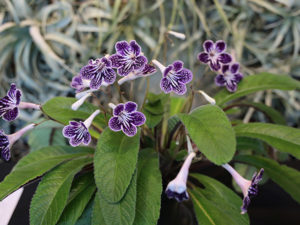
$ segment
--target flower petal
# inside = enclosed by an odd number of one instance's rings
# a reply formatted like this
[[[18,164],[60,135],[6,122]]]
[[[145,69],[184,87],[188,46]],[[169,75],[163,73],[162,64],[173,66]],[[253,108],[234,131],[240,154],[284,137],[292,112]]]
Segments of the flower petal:
[[[177,94],[179,95],[183,95],[185,94],[187,90],[186,89],[186,85],[179,82],[177,86],[172,86],[173,91]]]
[[[6,111],[6,113],[4,113],[3,118],[4,120],[8,121],[12,121],[16,119],[18,117],[19,113],[18,107],[16,107],[10,110]]]
[[[174,66],[173,68],[173,65],[168,65],[164,71],[163,74],[163,75],[165,78],[172,69],[173,71]]]
[[[7,162],[9,161],[11,157],[10,149],[11,148],[7,147],[3,149],[2,148],[1,155],[2,159]]]
[[[163,92],[164,91],[166,93],[170,93],[172,90],[171,84],[168,79],[164,77],[164,78],[161,79],[160,86]]]
[[[202,52],[198,54],[198,58],[200,62],[204,63],[208,63],[209,61],[209,57],[208,53],[204,52]]]
[[[210,40],[206,40],[203,44],[203,49],[204,47],[205,52],[209,53],[210,52],[214,49],[214,42]]]
[[[131,49],[131,48],[127,41],[119,41],[121,42],[117,42],[115,46],[116,51],[119,55],[124,56],[128,55]]]
[[[147,59],[145,56],[138,56],[135,60],[133,66],[134,64],[134,69],[137,70],[142,70],[145,66],[148,60]]]
[[[144,114],[140,112],[135,112],[131,114],[132,120],[132,124],[134,124],[136,126],[140,126],[144,124],[146,120],[146,118]]]
[[[137,110],[137,104],[135,102],[129,101],[130,102],[126,102],[125,105],[125,111],[129,113],[133,112]]]
[[[227,64],[231,62],[232,60],[232,58],[230,54],[226,53],[221,53],[218,57],[218,61],[219,61],[224,64]]]
[[[72,137],[74,138],[69,139],[69,144],[74,147],[79,146],[81,144],[82,140],[82,138],[79,138],[75,136],[76,137]]]
[[[111,55],[109,58],[112,63],[112,67],[115,68],[121,67],[123,65],[124,59],[123,57],[118,55],[119,54],[113,54],[115,55]]]
[[[148,64],[147,63],[142,71],[141,75],[147,75],[152,74],[156,72],[156,68],[153,66]]]
[[[124,111],[124,104],[118,104],[113,111],[113,114],[116,116],[120,115],[121,112]]]
[[[105,57],[102,57],[101,60],[102,64],[103,62],[105,66],[108,67],[112,67],[112,63],[110,59]]]
[[[90,84],[90,88],[94,90],[95,90],[99,89],[102,83],[103,79],[103,75],[102,75],[103,73],[102,72],[98,73],[91,81]]]
[[[219,62],[219,61],[214,62],[210,60],[209,64],[210,68],[214,71],[218,71],[221,67],[220,63]]]
[[[139,46],[135,40],[133,40],[130,42],[130,46],[136,56],[139,56],[141,51],[141,47]]]
[[[118,117],[114,117],[110,118],[110,119],[108,124],[111,130],[116,131],[120,131],[121,129],[121,124],[118,119]]]
[[[110,68],[105,68],[107,69],[103,71],[104,76],[102,77],[104,77],[104,81],[109,84],[113,84],[115,82],[116,78],[116,74],[114,70]]]
[[[230,70],[232,74],[236,74],[238,72],[239,68],[239,64],[237,63],[235,63],[231,65]]]
[[[134,70],[134,66],[135,65],[131,64],[127,63],[129,64],[124,64],[120,67],[118,69],[118,71],[117,69],[119,75],[122,76],[126,76],[131,72]]]
[[[218,74],[215,78],[215,84],[218,86],[225,86],[226,81],[223,74]]]
[[[86,132],[85,133],[83,137],[83,144],[88,145],[91,141],[91,136],[89,132],[88,131]]]
[[[227,81],[226,82],[226,86],[228,91],[231,92],[235,92],[237,90],[237,86],[236,82],[235,82],[231,80]]]
[[[173,63],[174,71],[178,72],[179,71],[183,68],[183,62],[179,60],[178,60],[174,62]]]
[[[222,73],[225,74],[229,69],[229,65],[222,65]]]
[[[243,78],[243,74],[239,73],[235,74],[234,75],[234,79],[233,80],[237,83],[239,83]]]
[[[241,214],[245,214],[246,213],[251,201],[249,197],[250,196],[246,196],[243,200],[243,204],[241,208]]]
[[[134,136],[137,132],[137,129],[135,125],[131,124],[128,126],[124,126],[123,124],[122,129],[122,130],[126,135],[130,137]]]
[[[67,138],[71,138],[75,136],[76,134],[76,128],[70,125],[68,125],[64,127],[62,133],[63,131],[63,136]]]
[[[21,95],[22,95],[20,90],[17,89],[16,94],[16,105],[19,105],[21,100]]]
[[[225,51],[226,47],[226,43],[222,40],[220,40],[216,42],[215,45],[215,50],[220,53],[224,51]]]
[[[183,69],[179,72],[176,74],[178,79],[179,82],[180,80],[180,82],[185,84],[191,82],[193,78],[193,75],[191,71],[187,69],[183,68],[185,69]]]

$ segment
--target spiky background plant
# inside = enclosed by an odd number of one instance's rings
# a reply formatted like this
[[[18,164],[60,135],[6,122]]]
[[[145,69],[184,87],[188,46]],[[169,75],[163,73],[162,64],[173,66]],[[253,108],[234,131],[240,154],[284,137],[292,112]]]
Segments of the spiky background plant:
[[[268,1],[260,0],[238,1],[204,1],[184,0],[162,1],[130,0],[74,1],[6,0],[0,3],[0,93],[3,97],[13,81],[23,92],[23,100],[42,104],[42,111],[20,111],[20,118],[26,121],[34,121],[38,124],[29,136],[30,154],[22,159],[11,173],[0,185],[0,195],[1,199],[24,184],[38,180],[44,175],[30,207],[31,224],[155,224],[159,216],[162,189],[175,177],[187,154],[187,133],[191,137],[194,149],[199,149],[202,154],[195,159],[193,164],[204,165],[211,162],[219,166],[232,160],[245,164],[235,164],[235,169],[251,180],[253,167],[264,167],[266,175],[278,184],[296,200],[300,202],[299,184],[300,172],[286,166],[279,165],[276,161],[283,162],[292,156],[299,158],[300,145],[299,130],[283,125],[299,126],[299,91],[299,82],[290,78],[300,78],[299,44],[300,40],[300,5],[298,1]],[[69,82],[90,59],[113,54],[115,43],[124,39],[138,41],[149,61],[157,59],[167,66],[177,59],[184,61],[184,66],[194,73],[193,85],[187,87],[189,93],[185,98],[159,94],[160,74],[104,88],[75,112],[70,108],[76,99],[55,96],[75,96]],[[216,180],[203,175],[193,174],[188,184],[191,201],[181,203],[177,209],[169,211],[173,214],[183,214],[182,220],[174,219],[178,224],[196,224],[196,217],[199,224],[249,224],[248,215],[238,215],[242,202],[236,194]],[[197,61],[197,55],[202,49],[202,44],[206,39],[225,40],[229,51],[240,64],[245,78],[235,93],[231,94],[213,85],[214,73]],[[138,102],[148,121],[134,138],[110,131],[107,126],[111,111],[106,107],[109,102],[125,102],[129,100]],[[90,148],[79,147],[75,148],[68,147],[61,132],[64,125],[75,119],[84,120],[99,107],[102,113],[96,117],[90,132],[93,139]],[[199,107],[199,102],[207,104],[199,94],[198,89],[204,90],[215,98],[218,106],[208,105]],[[171,30],[185,34],[187,39],[181,40],[170,34]],[[1,122],[1,127],[10,134],[8,124]],[[18,120],[14,125],[21,127],[25,123]],[[47,119],[38,119],[43,112]],[[284,117],[275,110],[280,110]],[[287,75],[278,76],[271,73]]]

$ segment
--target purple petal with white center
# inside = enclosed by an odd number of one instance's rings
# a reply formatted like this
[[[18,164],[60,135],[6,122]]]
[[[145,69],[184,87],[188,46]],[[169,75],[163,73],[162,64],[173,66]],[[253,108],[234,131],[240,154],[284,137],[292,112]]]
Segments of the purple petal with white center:
[[[90,83],[90,88],[94,90],[95,90],[99,89],[102,83],[103,80],[102,71],[101,74],[99,74],[92,79]]]
[[[128,101],[130,102],[126,102],[125,105],[125,111],[129,113],[133,112],[137,110],[137,104],[134,102]]]
[[[219,61],[214,62],[210,60],[209,65],[212,70],[217,71],[221,68],[221,66],[219,62]]]
[[[226,81],[226,87],[229,92],[235,92],[237,90],[237,86],[236,82],[232,81],[234,80],[228,80],[230,81]]]
[[[75,126],[70,123],[70,125],[65,126],[63,129],[63,136],[69,138],[70,138],[74,137],[76,133],[74,127]]]
[[[84,124],[83,122],[70,121],[69,125],[65,126],[62,133],[63,133],[63,136],[69,139],[69,142],[71,146],[75,147],[81,144],[82,143],[86,145],[89,144],[90,140],[90,135],[87,128]]]
[[[228,70],[229,72],[229,65],[223,65],[222,68],[222,73],[225,74]]]
[[[121,115],[120,114],[123,110],[124,112],[124,104],[119,104],[114,108],[113,113],[115,116]]]
[[[173,71],[174,66],[173,68],[173,65],[168,65],[170,66],[167,66],[163,73],[163,75],[165,78],[172,69]]]
[[[127,64],[125,64],[118,68],[118,70],[117,70],[119,75],[122,76],[126,76],[131,72],[134,70],[134,65],[131,63]]]
[[[136,126],[140,126],[144,124],[146,120],[146,118],[144,114],[140,112],[135,112],[131,114],[132,125],[133,123]]]
[[[102,57],[101,60],[102,64],[103,62],[106,67],[111,67],[112,66],[112,62],[110,61],[111,60],[105,57]]]
[[[71,138],[70,140],[69,138],[69,143],[72,147],[76,147],[80,145],[82,141],[82,139],[76,138]]]
[[[185,84],[190,82],[191,80],[192,82],[193,76],[193,75],[191,71],[187,69],[183,68],[185,69],[183,69],[176,74],[178,78],[178,81]]]
[[[145,66],[148,61],[146,57],[144,56],[138,56],[134,61],[134,69],[137,70],[142,70]]]
[[[225,52],[226,47],[226,43],[222,40],[220,40],[216,42],[215,45],[215,50],[219,53],[223,52],[224,50]]]
[[[203,49],[204,47],[205,52],[209,53],[210,52],[214,49],[214,42],[210,40],[206,40],[203,44]]]
[[[91,136],[89,132],[85,132],[84,136],[83,137],[83,144],[88,145],[91,141]]]
[[[238,74],[234,74],[234,80],[237,84],[238,83],[243,79],[243,75],[240,73],[236,73]]]
[[[161,79],[160,86],[162,90],[166,93],[170,93],[172,91],[172,87],[171,84],[168,79],[164,77],[164,78]]]
[[[218,86],[225,86],[226,81],[223,74],[218,74],[215,78],[215,84]]]
[[[127,136],[131,137],[135,136],[136,132],[137,134],[137,129],[135,125],[131,124],[130,124],[127,126],[122,125],[122,130]]]
[[[173,65],[174,71],[178,72],[179,71],[183,68],[183,62],[179,60],[174,62],[173,61]]]
[[[123,57],[118,55],[119,54],[113,54],[115,55],[111,55],[109,58],[112,63],[112,67],[114,68],[118,68],[122,66],[124,62],[124,58]]]
[[[208,63],[209,61],[209,54],[205,52],[202,52],[198,54],[198,58],[200,62],[204,63]]]
[[[224,64],[227,64],[231,62],[232,60],[232,58],[230,54],[226,53],[221,53],[218,57],[218,61],[219,61]]]
[[[235,63],[231,65],[230,70],[232,74],[236,74],[238,72],[239,68],[239,64],[237,63]]]
[[[118,118],[119,117],[114,117],[110,118],[110,119],[108,124],[111,130],[116,131],[120,131],[121,129],[121,124]]]
[[[147,75],[152,74],[156,72],[156,68],[153,66],[148,64],[147,63],[142,71],[141,75]]]
[[[179,82],[176,86],[172,86],[172,88],[175,93],[179,95],[184,95],[186,92],[186,85]]]
[[[104,75],[103,78],[104,76],[104,81],[109,84],[115,83],[114,82],[116,79],[116,74],[114,70],[110,68],[107,68],[107,69],[103,71]]]
[[[133,40],[130,42],[130,46],[132,50],[136,56],[140,55],[141,49],[141,48],[137,43],[135,40]]]
[[[16,107],[10,110],[7,110],[3,115],[3,119],[7,121],[12,121],[16,119],[18,117],[19,113],[18,107]]]
[[[131,48],[127,41],[119,41],[121,42],[117,42],[115,46],[116,51],[119,55],[124,56],[128,55],[131,49]]]

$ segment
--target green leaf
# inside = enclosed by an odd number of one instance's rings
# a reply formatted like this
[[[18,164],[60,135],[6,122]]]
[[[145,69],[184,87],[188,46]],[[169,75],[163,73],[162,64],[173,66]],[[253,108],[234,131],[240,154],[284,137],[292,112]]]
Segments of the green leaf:
[[[227,102],[249,94],[252,93],[263,90],[273,89],[288,90],[299,89],[300,87],[300,82],[291,78],[290,76],[286,75],[276,75],[268,73],[261,73],[259,74],[253,75],[245,77],[238,86],[238,90],[234,93],[231,93],[224,89],[217,93],[214,97],[218,105],[222,106],[223,105]]]
[[[71,109],[71,105],[78,100],[76,98],[62,97],[55,97],[48,101],[42,106],[42,110],[46,115],[55,120],[59,122],[64,124],[68,124],[70,120],[79,119],[84,120],[88,118],[95,110],[100,109],[92,104],[85,102],[79,109],[75,111]],[[97,115],[93,121],[93,125],[99,129],[104,129],[107,125],[105,118],[103,113],[101,113]]]
[[[260,169],[260,168],[264,168],[266,174],[275,182],[279,184],[279,186],[283,188],[286,192],[290,194],[293,199],[295,199],[299,204],[300,202],[300,172],[296,170],[285,165],[281,165],[277,162],[273,160],[264,157],[258,156],[243,155],[239,155],[235,157],[235,160],[252,165]]]
[[[30,207],[30,225],[40,225],[44,224],[51,225],[51,224],[55,225],[64,209],[67,202],[68,194],[75,174],[79,172],[85,165],[92,162],[92,157],[83,157],[74,159],[58,166],[58,167],[49,172],[44,176],[37,189],[32,199]]]
[[[36,151],[32,152],[20,160],[9,175],[6,176],[3,182],[0,183],[0,200],[1,200],[24,184],[33,179],[44,174],[46,172],[66,160],[69,160],[73,158],[93,154],[94,150],[90,148],[84,147],[78,147],[74,148],[69,146],[52,146],[50,147],[46,147]]]
[[[123,132],[115,132],[107,128],[102,133],[98,141],[97,149],[95,154],[94,161],[94,165],[95,181],[100,193],[107,201],[112,202],[119,202],[124,195],[131,181],[136,167],[139,147],[140,143],[140,129],[134,137],[130,137],[126,136]]]
[[[234,127],[237,136],[242,136],[256,138],[260,139],[266,142],[270,145],[283,152],[289,153],[300,159],[300,130],[295,128],[279,125],[264,123],[250,123],[246,124],[241,124]]]
[[[96,189],[96,187],[94,183],[93,174],[90,173],[82,176],[76,180],[75,181],[73,186],[70,192],[68,203],[61,216],[58,225],[74,225],[83,212],[85,208],[89,202],[94,193]]]
[[[199,107],[195,109],[189,114],[180,114],[178,115],[181,120],[185,126],[192,139],[195,143],[199,149],[209,160],[218,165],[220,165],[229,162],[232,158],[235,152],[236,143],[234,131],[227,117],[223,111],[217,106],[213,105],[205,105]]]
[[[93,223],[91,222],[93,206],[96,199],[95,197],[94,199],[90,201],[84,211],[80,217],[77,221],[75,225],[90,225]],[[103,223],[102,225],[104,225]]]
[[[105,220],[104,222],[104,218],[101,211],[100,200],[100,199],[97,195],[99,195],[99,193],[96,193],[96,195],[94,203],[92,215],[92,223],[90,224],[95,225],[106,225]]]
[[[153,149],[143,149],[139,154],[137,182],[137,193],[136,214],[135,219],[133,225],[151,225],[156,224],[159,217],[161,204],[162,183],[162,179],[161,174],[159,168],[159,163],[158,156]]]
[[[257,139],[245,137],[238,137],[236,138],[237,142],[237,146],[236,148],[238,151],[243,150],[252,150],[260,154],[266,154],[264,147],[264,146],[263,142]]]
[[[182,112],[183,107],[185,106],[186,98],[178,97],[171,97],[170,100],[171,98],[170,107],[170,117],[171,117],[177,114]]]
[[[204,188],[195,187],[189,191],[194,206],[194,210],[199,224],[206,225],[248,225],[249,223],[248,214],[242,215],[240,214],[241,210],[240,208],[242,205],[242,199],[231,190],[221,183],[214,179],[203,175],[197,174],[191,174],[191,176],[199,181],[204,187]]]
[[[137,178],[137,174],[135,171],[134,177],[133,175],[132,180],[124,197],[117,203],[110,203],[105,200],[100,192],[98,190],[98,195],[97,195],[100,201],[101,211],[104,218],[105,223],[111,225],[132,225],[135,217],[136,203],[136,194]]]

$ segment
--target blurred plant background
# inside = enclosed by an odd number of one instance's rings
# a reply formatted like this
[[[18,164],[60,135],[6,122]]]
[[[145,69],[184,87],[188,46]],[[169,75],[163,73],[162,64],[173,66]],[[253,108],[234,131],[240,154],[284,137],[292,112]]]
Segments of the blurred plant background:
[[[145,0],[33,0],[0,0],[0,96],[4,95],[9,87],[10,83],[15,82],[23,92],[23,100],[38,103],[43,103],[53,97],[60,95],[65,96],[75,94],[69,85],[71,79],[89,59],[113,53],[115,42],[123,39],[130,40],[135,39],[141,46],[149,60],[156,58],[167,65],[177,59],[181,59],[194,73],[194,85],[196,89],[201,88],[213,96],[218,89],[213,82],[214,76],[207,68],[199,63],[196,56],[202,49],[202,43],[207,39],[217,40],[222,39],[228,43],[228,51],[235,55],[237,61],[241,62],[244,74],[249,75],[259,72],[271,72],[277,74],[284,74],[300,80],[300,1],[296,0]],[[264,102],[280,111],[284,115],[289,126],[300,127],[300,92],[267,91],[251,96],[256,102]],[[263,121],[264,117],[260,113],[245,109],[243,120],[253,119]],[[26,121],[32,121],[39,118],[40,112],[22,112],[20,118]],[[1,128],[12,132],[23,123],[19,120],[11,125],[0,120]],[[186,40],[181,40],[166,33],[171,30],[186,34]],[[146,79],[140,79],[135,84],[138,92],[143,92],[146,84]],[[157,90],[159,90],[157,79],[161,75],[157,74],[149,81],[157,84]],[[131,88],[126,83],[125,88]]]

